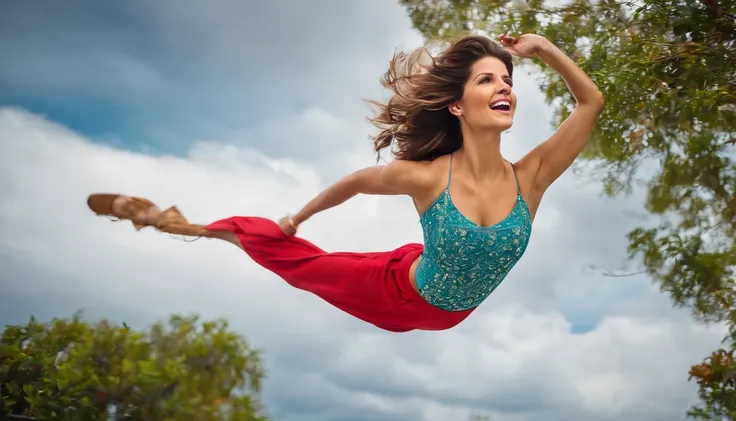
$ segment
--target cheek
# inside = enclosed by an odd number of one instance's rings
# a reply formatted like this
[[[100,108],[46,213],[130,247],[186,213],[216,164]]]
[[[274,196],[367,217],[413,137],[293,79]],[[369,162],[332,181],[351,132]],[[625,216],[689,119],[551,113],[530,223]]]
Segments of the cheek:
[[[479,112],[483,112],[487,110],[489,101],[489,95],[476,94],[470,97],[469,96],[467,103],[472,112],[478,113]]]
[[[487,103],[489,96],[487,92],[480,86],[473,86],[465,89],[463,93],[463,97],[462,101],[471,106],[476,106],[482,102]]]

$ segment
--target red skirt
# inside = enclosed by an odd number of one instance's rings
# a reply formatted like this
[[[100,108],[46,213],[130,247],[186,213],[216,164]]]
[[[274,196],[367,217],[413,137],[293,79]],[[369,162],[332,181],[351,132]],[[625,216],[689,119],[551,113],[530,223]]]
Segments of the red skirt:
[[[412,288],[409,277],[411,264],[423,251],[422,244],[407,244],[392,251],[371,253],[326,252],[304,239],[294,236],[286,236],[274,221],[258,217],[232,217],[211,223],[206,229],[214,231],[230,231],[238,237],[244,250],[255,262],[279,276],[292,286],[314,294],[336,307],[359,319],[391,332],[407,332],[413,330],[444,330],[454,327],[468,317],[473,310],[457,311],[447,311],[430,305]]]

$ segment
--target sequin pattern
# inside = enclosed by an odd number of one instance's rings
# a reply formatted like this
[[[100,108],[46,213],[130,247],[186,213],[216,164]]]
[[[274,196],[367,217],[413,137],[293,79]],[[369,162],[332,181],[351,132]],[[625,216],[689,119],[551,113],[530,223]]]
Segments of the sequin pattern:
[[[492,227],[481,227],[469,220],[459,212],[452,202],[448,186],[428,210],[421,215],[420,222],[423,228],[425,249],[416,271],[417,285],[425,300],[436,307],[451,311],[461,311],[476,307],[495,290],[524,253],[530,239],[532,224],[530,212],[520,193],[517,192],[517,201],[511,213],[502,221]]]

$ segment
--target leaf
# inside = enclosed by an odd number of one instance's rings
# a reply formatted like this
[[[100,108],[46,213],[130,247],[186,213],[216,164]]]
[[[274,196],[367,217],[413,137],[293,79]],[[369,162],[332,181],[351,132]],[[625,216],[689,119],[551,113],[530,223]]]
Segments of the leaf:
[[[25,395],[30,396],[36,395],[35,394],[35,390],[33,386],[34,385],[27,384],[22,386],[22,389]]]

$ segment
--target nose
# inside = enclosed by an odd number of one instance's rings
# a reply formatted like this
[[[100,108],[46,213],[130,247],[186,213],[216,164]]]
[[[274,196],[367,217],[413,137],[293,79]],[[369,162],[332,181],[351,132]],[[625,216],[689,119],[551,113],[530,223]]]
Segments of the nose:
[[[499,92],[507,95],[511,93],[511,86],[507,83],[504,81],[502,81],[500,85],[500,89]]]

